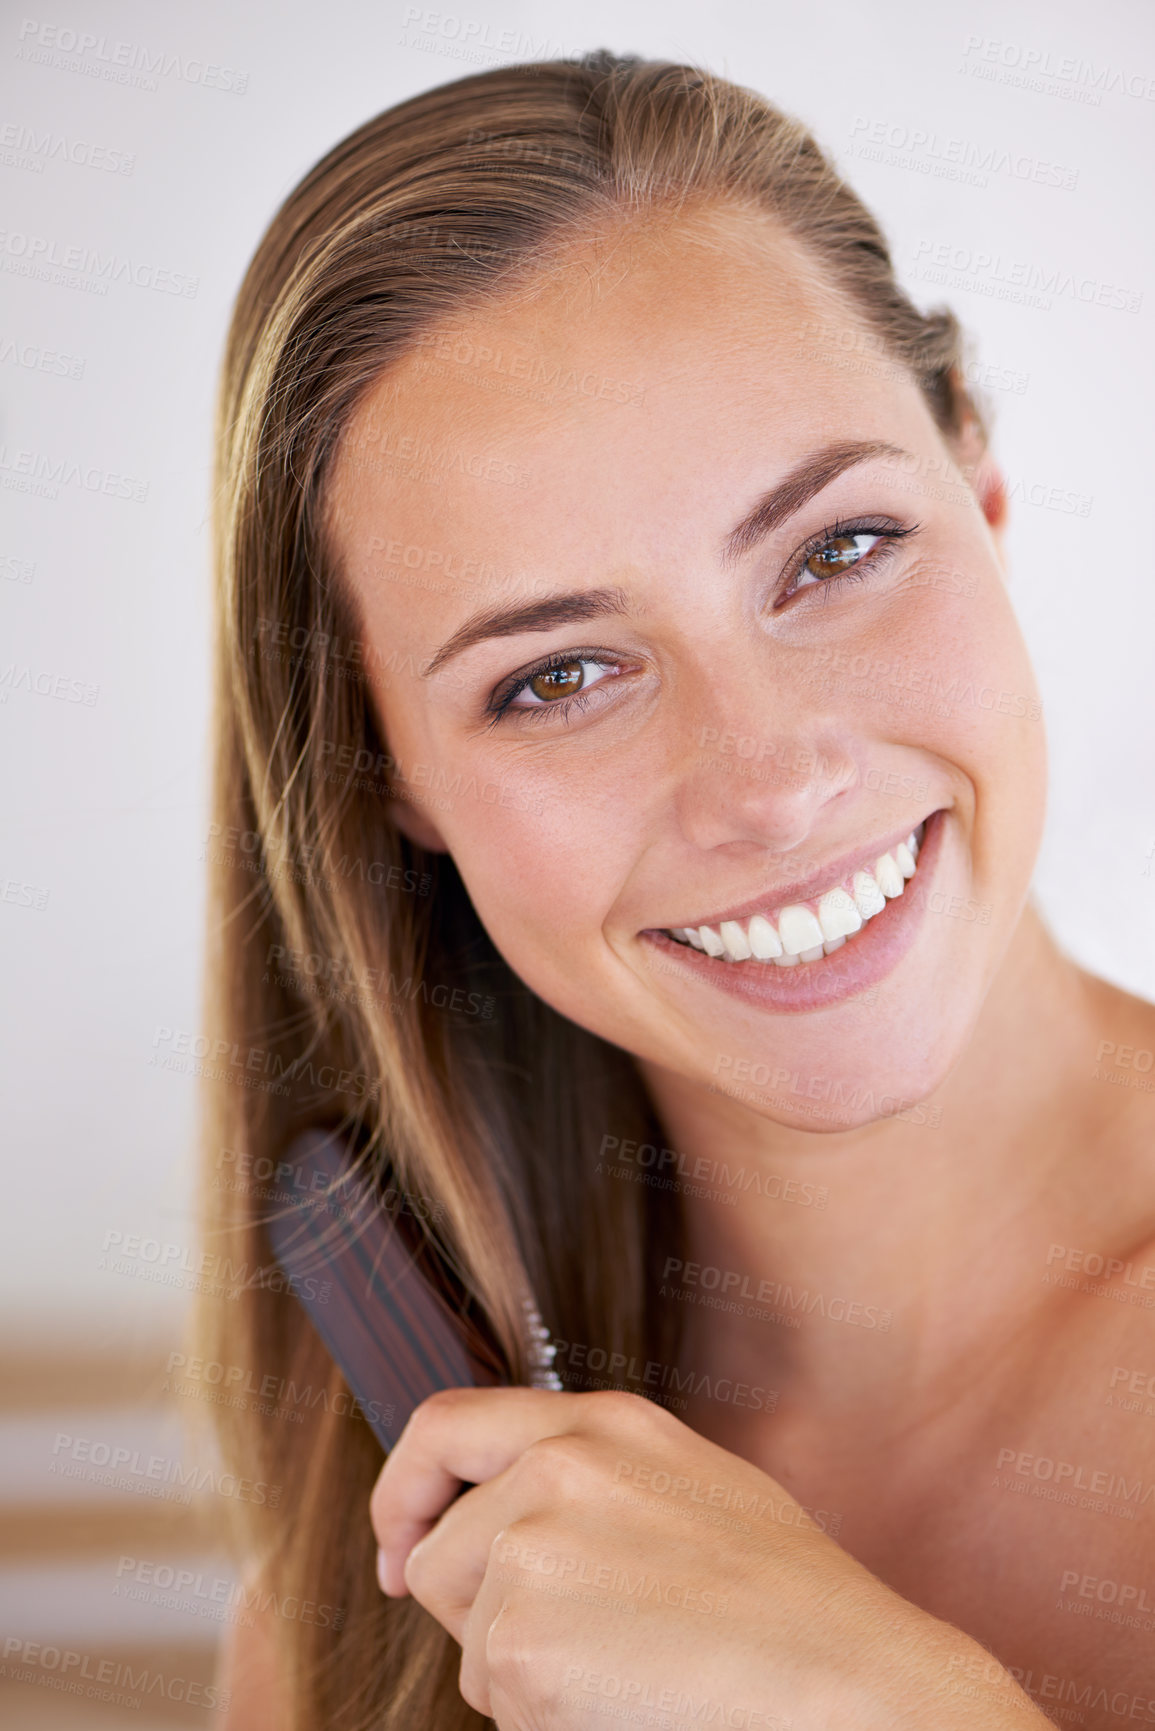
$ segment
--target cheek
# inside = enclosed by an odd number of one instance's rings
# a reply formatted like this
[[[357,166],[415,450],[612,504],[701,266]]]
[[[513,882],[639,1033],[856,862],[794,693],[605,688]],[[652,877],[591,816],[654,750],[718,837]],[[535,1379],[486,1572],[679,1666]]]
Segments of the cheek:
[[[966,836],[966,859],[954,891],[977,900],[988,912],[989,924],[982,930],[950,926],[959,945],[994,939],[1014,925],[1030,882],[1042,834],[1046,794],[1046,747],[1040,696],[1024,641],[1006,591],[996,572],[986,572],[973,594],[926,594],[893,641],[892,655],[909,670],[906,712],[896,707],[887,729],[937,759],[958,785],[960,815]]]
[[[475,810],[457,810],[446,834],[455,863],[479,917],[510,966],[532,987],[543,991],[563,953],[569,965],[584,954],[597,954],[603,923],[613,905],[628,867],[630,840],[619,815],[612,818],[608,809],[574,795],[569,798],[550,779],[504,777],[496,802],[479,801]]]
[[[1041,703],[1025,644],[1003,584],[989,566],[976,576],[930,573],[894,598],[901,605],[881,611],[863,639],[848,645],[850,679],[845,689],[868,697],[887,733],[936,752],[979,777],[1002,762],[1007,773],[1026,776],[1037,772],[1036,750],[1041,739]]]

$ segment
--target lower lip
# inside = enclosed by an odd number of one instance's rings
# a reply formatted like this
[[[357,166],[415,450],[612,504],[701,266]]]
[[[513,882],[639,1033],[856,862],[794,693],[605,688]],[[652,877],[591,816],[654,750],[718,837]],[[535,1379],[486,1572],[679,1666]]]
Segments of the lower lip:
[[[915,876],[906,881],[903,894],[894,898],[840,949],[820,960],[783,969],[770,962],[749,961],[737,963],[711,958],[689,945],[680,944],[660,930],[644,930],[639,936],[685,970],[687,975],[746,1003],[784,1013],[804,1013],[833,1006],[852,998],[890,975],[913,944],[925,918],[927,899],[941,851],[946,810],[940,809],[927,818]]]

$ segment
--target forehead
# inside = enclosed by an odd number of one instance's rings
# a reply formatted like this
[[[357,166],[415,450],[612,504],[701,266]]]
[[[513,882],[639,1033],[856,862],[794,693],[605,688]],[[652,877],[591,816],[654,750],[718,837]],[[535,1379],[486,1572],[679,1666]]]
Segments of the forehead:
[[[732,520],[746,497],[831,437],[889,438],[898,423],[926,419],[918,389],[790,235],[765,214],[734,206],[709,206],[614,226],[576,243],[516,287],[432,328],[368,391],[345,433],[329,488],[330,521],[351,581],[363,584],[389,545],[433,556],[443,551],[479,570],[540,569],[586,575],[592,562],[637,565],[654,556],[658,532],[665,552],[688,546],[700,526]]]

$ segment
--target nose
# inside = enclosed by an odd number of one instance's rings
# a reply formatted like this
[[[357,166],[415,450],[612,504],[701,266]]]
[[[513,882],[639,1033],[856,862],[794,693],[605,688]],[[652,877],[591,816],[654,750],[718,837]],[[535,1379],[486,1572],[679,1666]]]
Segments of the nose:
[[[678,822],[686,841],[700,849],[732,848],[787,853],[812,834],[825,807],[846,796],[859,779],[855,751],[844,720],[810,702],[798,687],[760,697],[735,697],[712,680],[702,700],[688,707],[680,732],[674,799]]]

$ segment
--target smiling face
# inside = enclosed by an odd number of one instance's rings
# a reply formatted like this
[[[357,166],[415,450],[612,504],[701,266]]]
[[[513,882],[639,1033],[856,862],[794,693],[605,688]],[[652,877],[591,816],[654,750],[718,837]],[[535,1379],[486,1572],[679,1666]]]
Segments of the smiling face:
[[[655,1068],[805,1130],[845,1129],[927,1096],[958,1058],[1022,910],[1042,827],[1044,752],[1036,688],[1005,588],[995,534],[1002,496],[986,463],[967,480],[942,439],[919,388],[833,296],[788,236],[760,214],[714,206],[588,240],[543,275],[434,333],[379,379],[348,428],[329,487],[332,538],[359,613],[381,727],[408,791],[394,815],[411,837],[451,853],[479,917],[510,966],[542,1000]]]

